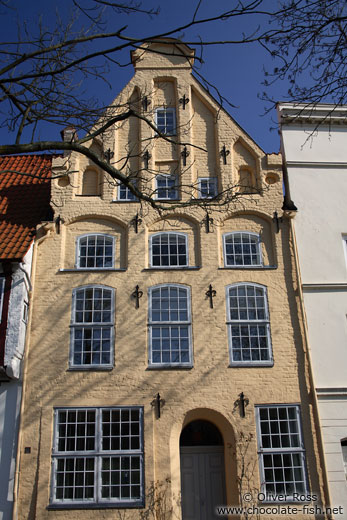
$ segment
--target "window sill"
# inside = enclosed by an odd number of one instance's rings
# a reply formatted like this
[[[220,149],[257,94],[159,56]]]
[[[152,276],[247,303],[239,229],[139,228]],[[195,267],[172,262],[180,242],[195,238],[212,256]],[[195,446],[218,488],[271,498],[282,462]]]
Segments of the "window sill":
[[[197,270],[201,269],[201,266],[177,266],[179,267],[171,266],[167,266],[159,267],[161,266],[157,266],[153,267],[145,268],[141,271],[150,271],[175,270]]]
[[[141,500],[135,503],[131,502],[109,503],[92,503],[86,502],[75,504],[77,503],[53,503],[47,506],[46,510],[62,510],[93,509],[121,509],[144,508],[144,501]]]
[[[127,270],[126,268],[70,268],[66,269],[62,268],[58,270],[59,273],[70,272],[119,272],[123,272]]]
[[[253,265],[249,266],[226,266],[218,267],[218,270],[229,270],[229,269],[233,270],[237,269],[246,270],[254,269],[255,270],[274,270],[278,268],[278,266],[270,266],[256,265]]]
[[[257,368],[268,367],[270,368],[274,366],[274,362],[272,361],[267,361],[265,362],[235,362],[229,363],[228,368],[238,368],[242,367],[251,368]]]
[[[176,369],[181,370],[183,369],[190,370],[194,367],[193,364],[171,364],[153,365],[149,364],[146,369],[147,370],[174,370]]]
[[[112,365],[94,365],[92,366],[71,366],[66,370],[69,371],[74,371],[72,372],[79,371],[109,371],[113,370],[114,366]]]
[[[112,199],[111,203],[138,203],[140,202],[139,200],[135,200],[119,199]]]

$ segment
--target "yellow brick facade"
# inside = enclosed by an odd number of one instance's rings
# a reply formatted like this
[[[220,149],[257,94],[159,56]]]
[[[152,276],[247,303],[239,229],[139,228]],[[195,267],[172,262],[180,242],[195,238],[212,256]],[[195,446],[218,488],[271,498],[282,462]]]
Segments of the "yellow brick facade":
[[[181,518],[180,434],[185,425],[196,419],[209,421],[217,426],[223,437],[227,504],[240,504],[238,479],[241,473],[242,453],[249,439],[249,448],[245,457],[253,469],[246,476],[252,489],[260,491],[255,405],[300,404],[306,457],[308,489],[324,498],[320,459],[303,341],[288,220],[284,218],[278,233],[273,216],[275,211],[281,214],[282,196],[281,158],[276,155],[267,156],[210,96],[191,74],[189,50],[183,45],[157,43],[153,49],[176,54],[169,56],[137,50],[134,55],[135,75],[116,100],[117,105],[135,104],[142,108],[140,100],[146,95],[150,101],[145,117],[153,119],[155,107],[167,106],[176,109],[178,141],[186,143],[190,153],[183,167],[181,154],[183,147],[153,137],[153,132],[143,120],[132,118],[116,126],[105,138],[104,147],[114,151],[113,161],[119,165],[130,152],[129,171],[141,171],[141,188],[155,187],[154,171],[178,173],[180,180],[180,199],[186,201],[197,194],[197,178],[217,176],[219,192],[238,184],[241,168],[248,169],[258,194],[247,195],[222,207],[209,208],[210,230],[206,229],[206,210],[201,206],[187,206],[160,214],[142,203],[119,201],[117,187],[94,168],[99,178],[99,193],[93,196],[82,195],[83,173],[94,165],[73,153],[69,157],[55,159],[55,173],[63,173],[67,163],[73,173],[52,183],[52,201],[55,214],[62,219],[61,225],[46,224],[38,232],[29,343],[26,363],[17,513],[20,520],[113,518],[138,519],[151,507],[151,488],[153,481],[157,496],[164,496],[164,513],[156,518]],[[52,478],[52,449],[54,438],[54,409],[69,407],[115,407],[119,406],[143,406],[145,508],[89,507],[51,508]],[[71,369],[69,362],[73,289],[93,284],[114,289],[114,348],[111,369]],[[189,303],[191,307],[192,367],[151,368],[148,361],[149,339],[149,288],[161,284],[177,284],[189,288]],[[273,361],[269,366],[230,366],[226,287],[239,282],[259,284],[267,288]],[[149,245],[152,235],[162,231],[182,233],[187,236],[189,267],[180,269],[151,268]],[[222,235],[236,231],[260,234],[263,266],[251,268],[225,268]],[[112,269],[76,269],[77,237],[99,232],[115,239],[115,257]],[[242,392],[247,399],[245,417],[240,415],[239,397]],[[150,151],[149,171],[143,171],[143,149]],[[143,293],[137,309],[133,293],[137,284]],[[216,292],[212,309],[207,293],[210,283]],[[155,395],[161,395],[161,417],[157,417]],[[229,152],[225,165],[220,152],[224,145]],[[137,212],[141,220],[136,234],[133,220]],[[185,95],[190,100],[184,110],[179,100]],[[314,518],[309,515],[296,515],[297,518]]]

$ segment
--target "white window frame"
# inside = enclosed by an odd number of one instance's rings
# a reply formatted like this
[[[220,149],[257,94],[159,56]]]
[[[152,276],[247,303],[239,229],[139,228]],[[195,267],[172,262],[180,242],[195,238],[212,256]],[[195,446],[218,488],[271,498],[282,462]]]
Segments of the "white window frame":
[[[5,281],[5,277],[4,276],[0,276],[0,324],[2,320],[3,301],[4,299]]]
[[[59,508],[66,507],[70,508],[107,507],[142,507],[144,503],[144,459],[143,426],[143,406],[113,406],[111,407],[60,407],[54,409],[54,433],[52,455],[52,467],[50,501],[51,506]],[[57,484],[58,460],[75,460],[72,472],[76,478],[76,472],[81,473],[76,467],[75,461],[88,458],[93,460],[93,467],[94,485],[89,486],[95,495],[91,498],[65,498],[56,496]],[[128,498],[102,498],[102,476],[103,472],[102,463],[106,458],[119,459],[119,489],[127,485],[122,481],[122,477],[129,478],[130,485],[136,486],[139,490],[140,497]],[[120,438],[120,449],[103,449],[103,424],[117,424],[121,425],[124,412],[129,414],[129,420],[122,423],[128,423],[131,433],[139,431],[134,435],[123,435],[125,441],[135,439],[138,443],[138,448],[121,449],[122,435],[114,435],[105,433],[104,439]],[[68,423],[76,426],[71,428],[76,433],[69,438],[71,443],[73,438],[76,449],[77,438],[86,440],[90,439],[93,448],[67,451],[68,436],[66,435]],[[139,481],[131,483],[131,471],[122,470],[121,464],[124,459],[130,461],[133,457],[139,460],[139,469],[134,468]],[[66,414],[66,421],[60,423],[63,434],[59,432],[59,413],[76,412],[76,423],[69,422]],[[103,422],[103,412],[119,412],[119,422]],[[77,424],[82,425],[89,424],[94,425],[94,434],[85,427],[84,432],[77,432]],[[63,482],[61,486],[63,494],[66,487],[71,487],[75,492],[77,487],[82,488],[86,486],[77,486],[75,477],[73,486],[64,485],[66,481],[62,477]],[[85,412],[87,421],[77,421],[79,412]],[[87,415],[88,411],[95,414],[95,420],[90,420]],[[132,411],[138,412],[138,420],[133,420]],[[64,449],[59,449],[59,439],[65,443]],[[123,473],[130,473],[130,479],[127,475]],[[82,470],[84,477],[86,472]],[[63,476],[67,473],[62,471]],[[130,427],[134,423],[134,428]],[[106,472],[111,474],[111,470]]]
[[[70,330],[70,352],[69,361],[70,369],[82,370],[105,369],[109,369],[113,367],[114,363],[114,334],[115,312],[115,289],[106,285],[92,285],[85,285],[74,288],[72,292],[72,306]],[[92,363],[75,363],[74,359],[76,351],[75,353],[76,329],[83,329],[83,336],[86,329],[91,329],[93,334],[96,329],[108,329],[110,337],[110,348],[109,355],[110,359],[108,363]],[[97,289],[110,291],[111,297],[110,322],[84,322],[76,321],[76,315],[77,311],[76,304],[76,298],[78,291],[84,290]],[[85,353],[84,344],[84,339],[81,339],[82,346],[81,355],[81,359],[83,362],[83,354]],[[91,357],[93,352],[91,349]],[[100,351],[100,357],[102,354]]]
[[[223,248],[224,266],[229,268],[242,269],[258,267],[262,267],[264,266],[263,262],[261,244],[261,239],[259,234],[254,232],[246,231],[234,231],[223,234]],[[229,237],[238,235],[247,235],[251,238],[254,238],[256,241],[257,253],[258,261],[257,263],[245,264],[244,259],[246,254],[242,252],[242,256],[243,264],[229,264],[227,261],[227,246],[226,242]]]
[[[105,270],[114,268],[115,260],[115,251],[116,241],[115,237],[105,233],[89,233],[78,236],[76,240],[76,268],[80,270]],[[86,238],[88,239],[89,237],[93,237],[97,240],[98,237],[102,237],[105,239],[110,239],[112,242],[112,266],[104,266],[82,267],[80,266],[81,256],[81,241]],[[105,257],[100,257],[104,259],[103,264],[105,261]],[[86,259],[89,258],[87,254]],[[94,258],[96,261],[96,254]]]
[[[177,131],[176,124],[176,109],[173,107],[157,107],[155,110],[155,124],[159,132],[164,135],[172,136],[176,135]],[[168,131],[167,124],[167,115],[168,113],[173,114],[173,126],[172,131]],[[165,122],[163,126],[160,128],[158,122],[159,117],[158,116],[161,111],[164,115]]]
[[[149,242],[150,258],[150,265],[152,268],[165,269],[178,269],[183,267],[187,267],[189,264],[188,238],[186,233],[167,232],[159,232],[154,234],[150,236]],[[170,235],[171,237],[175,236],[177,237],[183,237],[185,241],[185,247],[186,251],[185,256],[186,256],[186,260],[185,264],[174,265],[170,265],[170,256],[173,256],[168,253],[169,263],[168,265],[153,265],[153,239],[164,236],[165,235],[169,236],[168,240],[170,240]],[[179,260],[179,255],[177,252],[177,260]],[[161,260],[161,254],[160,257]]]
[[[133,194],[127,186],[121,183],[118,184],[117,193],[117,200],[121,202],[137,202],[138,198]],[[125,198],[121,198],[121,190],[125,188]],[[134,186],[135,188],[137,184],[137,179],[132,179],[131,181]]]
[[[282,490],[276,488],[276,481],[274,477],[274,489],[271,489],[273,483],[266,480],[266,471],[270,471],[270,465],[265,467],[264,458],[267,456],[275,456],[278,461],[278,456],[292,459],[292,466],[274,466],[277,468],[281,468],[282,470],[286,467],[291,469],[300,467],[302,474],[302,481],[296,482],[303,482],[303,486],[300,490],[294,485],[293,493],[297,493],[300,495],[307,495],[308,491],[308,483],[307,476],[304,444],[300,413],[300,406],[295,404],[272,404],[270,405],[257,405],[255,409],[256,413],[256,419],[258,443],[258,450],[260,473],[261,487],[261,491],[265,496],[267,501],[278,501],[278,495],[286,495],[286,501],[294,498],[292,493],[286,488]],[[294,413],[296,420],[296,431],[292,431],[294,426],[288,424],[286,428],[278,423],[278,428],[282,436],[281,435],[271,431],[271,424],[268,424],[270,445],[277,438],[276,443],[281,444],[286,436],[292,446],[264,447],[262,440],[262,430],[261,423],[282,422],[294,421],[289,415],[288,409],[294,409]],[[270,418],[270,409],[287,409],[286,415],[288,420],[283,419],[261,420],[261,410],[267,409]],[[299,457],[301,462],[300,466],[294,466],[292,455]],[[298,440],[295,446],[292,441],[296,435]],[[292,435],[286,435],[285,428]],[[284,484],[289,483],[283,477]],[[279,411],[277,415],[279,418]]]
[[[198,180],[198,197],[202,199],[210,199],[215,198],[218,194],[218,181],[217,177],[199,177]],[[208,183],[208,192],[210,192],[210,188],[213,187],[214,191],[214,195],[203,195],[201,185],[203,181]]]
[[[267,288],[262,285],[249,282],[241,282],[239,283],[231,284],[226,287],[227,328],[228,327],[229,348],[230,366],[273,366],[272,344],[271,342],[270,319],[268,305]],[[264,306],[264,319],[231,319],[230,296],[230,290],[240,287],[245,287],[253,288],[255,292],[257,289],[261,289]],[[259,351],[259,358],[261,357],[260,341],[259,338],[265,336],[251,336],[251,328],[254,328],[265,327],[266,348],[268,355],[268,359],[261,360],[261,359],[234,359],[235,350],[239,350],[241,357],[247,349],[252,357],[252,352]],[[237,349],[233,347],[232,326],[240,326],[240,333],[243,332],[244,328],[248,327],[249,335],[243,337],[248,337],[249,341],[249,350],[242,346],[242,336],[240,335],[240,347]],[[251,346],[252,338],[255,338],[254,343],[258,339],[258,346]],[[241,308],[249,311],[256,307],[248,307],[248,301],[246,307]],[[240,297],[247,298],[245,295]],[[239,336],[235,336],[236,340]]]
[[[178,192],[178,176],[174,174],[166,174],[160,173],[162,174],[157,174],[155,180],[155,198],[158,200],[165,200],[169,201],[173,200],[177,200],[179,199]],[[158,187],[158,180],[161,179],[165,179],[166,181],[173,180],[175,185],[171,187],[166,185],[166,187]],[[158,191],[159,189],[164,190],[168,193],[166,197],[159,197]],[[170,191],[172,191],[173,195],[172,197],[168,196],[169,194]]]
[[[182,284],[160,284],[150,287],[148,290],[148,335],[149,367],[153,368],[158,367],[158,368],[173,367],[173,368],[180,367],[185,367],[189,368],[193,366],[192,337],[191,308],[190,287]],[[162,361],[157,362],[153,360],[152,340],[154,339],[153,330],[165,326],[172,329],[182,326],[187,328],[188,346],[188,361],[168,361],[170,362]],[[168,289],[172,288],[183,289],[186,291],[187,305],[187,320],[177,321],[170,320],[166,321],[156,321],[152,319],[152,295],[154,291],[161,288],[163,289],[168,288]],[[162,357],[163,351],[162,347],[159,352]],[[170,343],[170,352],[172,351]]]

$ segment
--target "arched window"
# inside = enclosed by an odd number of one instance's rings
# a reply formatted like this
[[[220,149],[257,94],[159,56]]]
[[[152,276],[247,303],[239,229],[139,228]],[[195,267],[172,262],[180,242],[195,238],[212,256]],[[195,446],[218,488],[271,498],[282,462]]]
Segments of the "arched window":
[[[188,245],[187,236],[184,234],[172,232],[161,232],[150,236],[150,259],[151,267],[155,267],[172,268],[188,266]]]
[[[272,364],[272,351],[271,346],[269,317],[266,288],[258,284],[242,283],[227,286],[227,306],[229,337],[230,363],[234,365],[254,364],[267,365]]]
[[[263,265],[261,250],[260,236],[255,233],[241,231],[243,232],[233,232],[224,235],[224,258],[225,266],[230,267],[238,267],[261,266]]]
[[[87,168],[83,174],[82,191],[82,195],[87,196],[96,196],[100,195],[100,177],[99,172],[91,168]]]
[[[77,241],[76,264],[77,268],[82,269],[99,269],[114,268],[115,241],[114,237],[102,234],[87,234],[79,237]]]
[[[71,344],[70,351],[70,365],[74,368],[105,367],[111,367],[113,363],[114,310],[114,289],[103,286],[87,286],[74,289],[72,296]]]
[[[166,285],[156,286],[149,289],[149,365],[154,366],[192,366],[192,361],[190,295],[190,291],[188,287],[170,284]]]

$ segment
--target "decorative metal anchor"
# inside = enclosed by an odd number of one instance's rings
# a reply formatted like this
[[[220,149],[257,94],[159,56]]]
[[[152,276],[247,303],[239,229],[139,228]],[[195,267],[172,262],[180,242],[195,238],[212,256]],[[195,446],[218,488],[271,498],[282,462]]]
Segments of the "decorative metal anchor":
[[[156,415],[158,420],[161,416],[161,407],[165,404],[165,400],[162,399],[159,393],[158,392],[153,400],[152,399],[151,405],[155,407]]]
[[[272,219],[275,224],[276,222],[276,232],[277,234],[280,230],[280,223],[283,223],[283,217],[278,217],[278,214],[276,210],[273,214],[273,219]]]
[[[181,151],[181,155],[183,158],[183,166],[186,166],[186,160],[187,158],[190,154],[191,153],[187,150],[186,145],[183,149],[182,153]]]
[[[213,224],[214,220],[214,219],[210,217],[208,212],[206,212],[206,216],[205,219],[203,219],[202,223],[204,223],[206,228],[206,233],[209,233],[211,229],[210,226],[211,225]]]
[[[211,283],[209,286],[209,290],[205,293],[208,298],[209,298],[210,302],[210,308],[213,308],[213,299],[216,295],[216,290],[213,289]]]
[[[148,150],[146,150],[143,155],[145,169],[148,169],[149,163],[150,158],[152,157]]]
[[[230,150],[227,150],[225,145],[223,145],[223,147],[220,153],[223,158],[223,164],[226,165],[227,163],[227,157],[230,153]]]
[[[139,285],[136,285],[136,287],[131,296],[136,300],[135,306],[138,310],[139,306],[139,301],[142,296],[143,296],[143,291],[139,290]]]
[[[135,216],[130,222],[130,224],[134,226],[135,233],[137,234],[138,232],[138,226],[142,223],[142,219],[139,216],[137,212]]]
[[[182,98],[179,99],[179,103],[183,105],[183,110],[185,110],[186,103],[187,104],[188,104],[190,100],[189,99],[185,94],[184,94]]]
[[[147,111],[148,110],[148,106],[151,104],[151,100],[146,96],[144,96],[142,100],[142,106],[144,111]]]
[[[107,162],[110,163],[111,159],[114,157],[114,153],[110,148],[104,152],[104,155]]]

